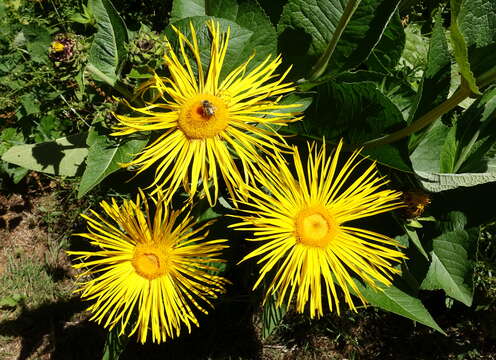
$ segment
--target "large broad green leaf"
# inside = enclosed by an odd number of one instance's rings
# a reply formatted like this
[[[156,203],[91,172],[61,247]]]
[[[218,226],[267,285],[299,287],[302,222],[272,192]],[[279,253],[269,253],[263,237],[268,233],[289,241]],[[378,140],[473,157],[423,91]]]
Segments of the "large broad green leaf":
[[[373,83],[339,83],[331,81],[314,88],[317,93],[312,104],[305,113],[305,118],[301,121],[291,125],[291,129],[302,136],[308,136],[312,138],[320,138],[324,137],[328,140],[337,142],[342,137],[346,143],[358,145],[368,140],[379,137],[396,129],[404,126],[405,122],[400,111]],[[386,165],[406,171],[410,171],[406,142],[399,142],[393,145],[388,145],[372,149],[368,149],[363,153]]]
[[[447,295],[463,303],[468,306],[472,305],[473,291],[472,277],[473,273],[473,259],[475,255],[476,244],[478,240],[479,233],[478,229],[471,229],[469,230],[459,230],[447,232],[433,239],[433,249],[431,252],[431,263],[427,274],[421,285],[421,289],[432,290],[443,289]]]
[[[103,129],[94,127],[90,129],[87,141],[89,147],[85,170],[82,176],[78,191],[78,199],[83,196],[106,177],[121,168],[119,164],[130,161],[146,144],[148,140],[147,138],[133,139],[116,139],[109,136],[108,132]]]
[[[53,141],[34,144],[29,144],[13,146],[3,154],[2,160],[33,170],[56,175],[73,176],[80,174],[83,168],[83,163],[88,153],[88,149],[85,141],[88,133],[82,133],[82,134],[71,136]]]
[[[479,93],[477,78],[483,77],[486,72],[496,72],[496,25],[496,0],[451,0],[451,24],[450,31],[455,57],[458,64],[460,72],[474,93]],[[493,82],[495,78],[493,75]]]
[[[308,74],[309,62],[314,63],[325,51],[334,34],[339,32],[338,26],[343,15],[348,1],[344,0],[289,0],[284,7],[278,26],[280,44],[283,54],[289,62],[294,63],[298,73],[303,75]],[[379,41],[389,21],[395,12],[399,2],[398,0],[362,0],[345,29],[330,60],[329,67],[332,72],[336,72],[355,67],[367,59],[373,49]]]
[[[256,1],[242,0],[176,0],[173,4],[171,24],[178,26],[178,21],[188,18],[198,16],[211,16],[228,20],[251,32],[250,36],[245,39],[241,52],[235,53],[236,58],[233,64],[226,62],[225,66],[229,71],[235,66],[242,64],[252,55],[255,55],[248,68],[253,68],[261,62],[269,55],[275,56],[277,52],[277,37],[275,29],[270,20],[263,10]],[[231,28],[231,39],[229,45],[228,54],[233,46],[238,48],[234,42],[238,39],[240,34],[234,33],[239,29]],[[182,20],[179,24],[185,24]],[[223,69],[224,75],[227,70]],[[200,23],[195,25],[203,25]]]
[[[128,39],[127,30],[124,22],[115,9],[110,0],[89,0],[88,5],[96,21],[97,31],[93,40],[89,53],[87,68],[96,79],[103,81],[111,85],[115,84],[119,77],[120,70],[127,53],[126,46]]]
[[[434,329],[444,334],[444,332],[435,321],[419,299],[394,286],[387,287],[380,285],[379,286],[383,291],[377,291],[356,281],[356,283],[361,293],[370,304],[380,308],[397,314],[421,323]]]
[[[442,20],[439,14],[436,18],[429,45],[426,68],[425,68],[420,86],[417,93],[417,97],[415,101],[415,111],[411,113],[408,122],[415,120],[446,100],[449,91],[450,83],[450,71],[451,61],[444,29],[442,25]]]
[[[401,79],[394,75],[389,75],[379,72],[359,70],[360,71],[348,72],[344,72],[336,76],[335,78],[337,82],[355,83],[366,82],[371,82],[375,84],[376,88],[388,98],[401,112],[404,119],[407,119],[412,109],[412,105],[416,96],[416,92],[411,87],[407,80]]]

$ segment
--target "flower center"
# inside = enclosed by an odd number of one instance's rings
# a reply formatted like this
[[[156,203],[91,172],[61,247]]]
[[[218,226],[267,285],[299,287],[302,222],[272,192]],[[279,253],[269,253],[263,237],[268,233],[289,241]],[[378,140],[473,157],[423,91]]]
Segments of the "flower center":
[[[189,139],[200,139],[211,138],[215,136],[226,128],[228,124],[228,110],[224,101],[219,97],[209,94],[198,94],[185,102],[181,108],[179,115],[178,126]]]
[[[168,257],[163,250],[151,244],[138,244],[135,249],[132,264],[138,274],[147,279],[151,280],[161,276],[167,272],[168,266]]]
[[[335,238],[338,228],[336,222],[325,207],[318,205],[301,210],[296,218],[296,233],[298,242],[308,246],[324,248]]]

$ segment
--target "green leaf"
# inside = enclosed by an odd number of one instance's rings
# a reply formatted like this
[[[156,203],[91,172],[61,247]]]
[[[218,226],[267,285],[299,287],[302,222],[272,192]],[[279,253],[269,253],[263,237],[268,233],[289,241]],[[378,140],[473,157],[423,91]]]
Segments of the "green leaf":
[[[444,334],[444,332],[435,321],[419,299],[394,286],[387,287],[379,284],[378,285],[383,291],[377,291],[356,281],[359,290],[368,302],[372,305],[416,321],[432,328]]]
[[[408,122],[409,123],[425,114],[432,109],[446,100],[449,91],[450,83],[450,75],[451,57],[449,51],[444,29],[442,25],[442,19],[439,11],[436,18],[429,45],[429,49],[427,55],[427,63],[424,71],[422,80],[417,93],[417,97],[415,101],[415,111],[411,112]]]
[[[273,295],[269,297],[263,306],[262,319],[262,338],[266,340],[281,323],[286,313],[286,307],[284,304],[279,307],[276,304],[276,297]]]
[[[331,81],[314,88],[317,93],[313,103],[306,112],[305,117],[302,121],[290,125],[290,129],[302,136],[308,136],[312,138],[321,138],[325,136],[326,140],[337,142],[339,138],[343,138],[347,144],[354,144],[358,146],[362,143],[373,138],[379,137],[399,127],[403,127],[405,123],[401,113],[392,102],[377,89],[376,85],[369,83],[339,83]],[[395,144],[366,150],[365,154],[384,164],[401,170],[410,171],[406,142],[399,142]]]
[[[474,255],[479,233],[478,229],[472,229],[467,231],[461,230],[447,232],[433,239],[433,249],[430,254],[432,260],[427,274],[421,285],[421,289],[431,290],[443,289],[447,295],[463,303],[468,306],[472,305],[473,293],[473,286],[472,282],[473,268],[473,261]]]
[[[398,63],[404,50],[406,36],[398,11],[392,16],[392,17],[383,34],[379,42],[372,51],[367,61],[367,65],[370,70],[378,71],[386,73],[390,73]]]
[[[435,173],[440,172],[441,165],[440,164],[440,156],[449,132],[450,128],[442,123],[441,119],[438,119],[428,130],[427,134],[423,138],[410,156],[413,167],[416,172],[431,172]]]
[[[104,348],[104,353],[101,360],[118,360],[120,356],[125,349],[129,340],[127,336],[118,336],[120,329],[118,325],[108,333]]]
[[[452,152],[454,151],[453,168],[449,170],[454,173],[473,172],[485,172],[488,168],[487,163],[489,159],[487,157],[488,153],[496,142],[496,86],[484,92],[483,96],[471,105],[463,114],[452,130],[454,136]]]
[[[489,182],[493,181],[495,173],[489,165],[492,149],[496,141],[496,87],[486,89],[484,94],[465,111],[459,119],[455,121],[453,127],[448,127],[438,120],[424,137],[410,157],[416,172],[445,173],[482,172],[471,180],[469,176],[448,177],[444,176],[439,181],[445,180],[448,186],[459,180],[461,186],[473,186],[479,184],[484,179]]]
[[[49,30],[44,27],[34,24],[24,25],[22,32],[26,40],[26,46],[29,53],[32,59],[35,63],[44,64],[49,63],[48,53],[51,42],[51,35]]]
[[[405,232],[410,240],[424,257],[428,260],[428,255],[423,246],[416,231],[405,224],[403,224],[403,229],[404,227]]]
[[[218,18],[221,22],[227,20],[237,24],[245,31],[247,30],[252,33],[245,39],[235,32],[237,28],[231,28],[231,38],[229,43],[228,54],[231,61],[226,61],[225,65],[229,70],[223,69],[224,76],[231,70],[245,62],[251,55],[255,55],[247,69],[251,69],[260,63],[269,55],[277,55],[277,38],[276,31],[270,20],[258,3],[254,1],[243,0],[239,1],[233,0],[209,0],[200,2],[195,0],[188,0],[178,1],[176,0],[173,5],[173,19],[170,21],[177,27],[184,23],[188,26],[179,28],[189,33],[189,22],[187,18],[197,16],[210,16]],[[243,46],[241,47],[236,43],[239,39],[243,39]],[[204,24],[197,22],[195,28],[204,27]],[[206,50],[209,55],[210,48],[201,46],[202,50]],[[237,48],[240,52],[233,52],[231,47]]]
[[[184,18],[198,16],[202,16],[206,15],[206,9],[205,0],[174,0],[172,6],[170,21],[170,23],[173,23]]]
[[[389,99],[401,112],[404,119],[408,118],[412,108],[416,94],[408,82],[394,75],[389,75],[382,73],[371,71],[360,70],[353,72],[344,72],[335,77],[337,82],[355,83],[364,82],[371,82],[375,84],[377,89]]]
[[[470,64],[468,58],[468,45],[458,23],[458,16],[460,12],[460,8],[463,0],[451,0],[451,17],[450,36],[455,58],[458,64],[460,72],[470,88],[475,94],[479,94],[479,90],[473,73],[470,68]]]
[[[496,70],[496,28],[494,25],[496,21],[496,0],[451,0],[451,39],[453,46],[456,61],[458,62],[460,72],[467,82],[471,90],[476,94],[480,94],[476,78],[483,78],[485,73],[492,72],[492,82],[496,79],[494,73]]]
[[[496,172],[486,173],[475,173],[453,174],[444,174],[416,171],[417,177],[425,190],[431,192],[438,192],[452,190],[461,187],[472,187],[487,183],[496,182]]]
[[[344,0],[289,0],[284,7],[277,29],[279,34],[280,46],[284,55],[290,63],[294,64],[298,74],[308,74],[309,67],[308,63],[314,63],[325,51],[335,32],[340,31],[338,27],[348,1]],[[330,60],[329,67],[333,73],[355,67],[367,59],[373,49],[377,45],[390,19],[395,12],[399,2],[398,0],[362,0],[343,32]]]
[[[98,80],[104,81],[110,85],[114,85],[118,79],[122,65],[127,53],[126,44],[128,40],[127,29],[124,22],[112,4],[109,0],[89,0],[88,5],[96,21],[97,31],[90,49],[87,68],[93,75]]]
[[[78,191],[78,199],[83,196],[106,177],[121,168],[120,163],[125,163],[131,160],[146,144],[148,140],[147,138],[133,139],[128,139],[124,140],[121,138],[117,139],[110,137],[108,132],[104,129],[99,127],[91,127],[87,141],[89,147],[85,170],[82,176]]]
[[[80,173],[83,167],[83,163],[88,153],[88,149],[85,141],[88,133],[82,133],[82,134],[70,136],[53,141],[34,144],[29,144],[13,146],[3,154],[2,160],[29,169],[56,175],[67,176],[74,176]]]

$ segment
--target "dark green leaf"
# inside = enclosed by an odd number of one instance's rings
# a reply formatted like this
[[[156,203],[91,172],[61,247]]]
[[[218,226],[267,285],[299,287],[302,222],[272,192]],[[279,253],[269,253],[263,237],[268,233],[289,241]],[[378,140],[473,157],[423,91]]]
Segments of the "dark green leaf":
[[[73,176],[79,174],[83,166],[83,162],[87,155],[88,149],[85,141],[88,133],[81,134],[67,137],[48,142],[13,146],[6,152],[2,155],[2,160],[33,170],[56,175]]]
[[[236,38],[241,38],[241,34],[235,33],[236,28],[231,28],[231,38],[229,46],[237,48],[240,52],[234,53],[237,55],[231,59],[235,61],[230,65],[230,61],[226,61],[226,66],[228,70],[223,69],[224,75],[236,66],[240,65],[247,60],[250,55],[255,54],[255,56],[250,63],[248,69],[254,68],[269,55],[275,55],[277,52],[277,38],[275,29],[261,7],[255,1],[217,0],[198,1],[194,0],[185,0],[181,1],[175,1],[173,7],[173,20],[171,21],[177,28],[179,23],[189,25],[186,18],[194,16],[211,16],[228,20],[251,32],[250,36],[243,40],[243,45],[241,48],[236,42]],[[189,33],[189,30],[183,26],[180,29]],[[196,26],[205,27],[201,23],[195,23]],[[209,48],[200,47],[204,50],[210,50]],[[228,54],[233,52],[228,49]]]
[[[453,184],[453,181],[459,181],[461,186],[471,186],[479,184],[481,180],[494,181],[495,174],[488,164],[491,158],[491,152],[496,140],[496,88],[489,88],[477,101],[473,103],[451,127],[446,126],[439,120],[432,126],[412,154],[411,159],[414,168],[417,172],[446,173],[480,172],[484,174],[477,175],[471,180],[469,176],[443,177],[446,181],[445,185]]]
[[[26,39],[26,46],[28,51],[31,56],[32,60],[37,63],[44,64],[49,62],[48,54],[51,41],[51,36],[49,30],[44,27],[38,25],[32,24],[24,26],[22,31]]]
[[[412,111],[408,121],[409,123],[423,115],[438,105],[446,100],[450,85],[450,71],[451,61],[444,29],[442,25],[442,19],[439,13],[436,18],[435,23],[431,37],[427,57],[427,61],[422,80],[417,93],[417,97],[415,101],[415,111]]]
[[[121,168],[120,163],[125,163],[131,160],[146,144],[148,140],[147,138],[121,140],[122,138],[117,139],[110,137],[108,132],[101,128],[92,127],[89,133],[87,142],[89,146],[85,170],[82,176],[78,191],[78,199],[83,196],[106,177]]]
[[[444,334],[444,332],[435,321],[419,299],[394,286],[387,287],[379,285],[379,287],[384,291],[377,291],[356,281],[356,283],[361,293],[371,305],[378,307],[416,321],[432,328]]]
[[[119,336],[118,334],[120,330],[119,326],[116,327],[108,333],[104,348],[104,353],[101,360],[118,360],[121,354],[125,349],[128,342],[128,336]]]
[[[367,61],[367,65],[370,70],[378,71],[386,73],[390,73],[398,63],[404,50],[405,42],[405,33],[398,11],[392,17],[383,34],[378,44],[372,51]]]
[[[290,0],[285,6],[278,25],[279,40],[282,51],[287,60],[295,65],[297,74],[307,74],[309,69],[308,63],[314,63],[323,54],[336,30],[347,3],[347,0],[326,0],[322,1],[312,0]],[[336,72],[355,67],[367,59],[373,49],[379,41],[391,17],[395,13],[399,0],[362,0],[343,33],[339,41],[329,64],[330,71]]]
[[[496,0],[453,0],[450,2],[451,8],[451,39],[453,46],[455,57],[461,73],[474,93],[480,93],[476,82],[476,78],[483,77],[486,72],[493,72],[493,82],[496,78],[494,75],[496,68],[496,28]]]
[[[276,296],[269,296],[267,300],[263,306],[262,319],[262,338],[265,339],[271,335],[278,325],[280,325],[286,312],[286,308],[284,304],[279,307],[276,304]]]
[[[475,254],[476,244],[478,240],[479,233],[478,229],[472,229],[467,231],[461,230],[447,232],[437,237],[433,241],[433,249],[431,252],[431,263],[427,274],[421,285],[422,289],[430,290],[443,289],[447,295],[463,303],[468,306],[472,305],[473,289],[472,279],[473,269],[473,259]]]
[[[97,31],[89,52],[89,56],[87,68],[98,80],[104,81],[110,85],[114,85],[118,79],[122,64],[126,56],[126,44],[128,40],[127,30],[124,22],[115,9],[110,0],[89,0],[88,5],[96,21]]]
[[[405,122],[401,113],[391,101],[380,92],[373,83],[339,83],[330,81],[324,84],[314,88],[317,93],[312,104],[307,111],[303,120],[291,125],[290,129],[302,136],[306,135],[315,138],[321,138],[325,136],[327,140],[336,142],[343,137],[346,143],[359,145],[364,142],[373,138],[379,137],[399,127],[403,127]],[[406,171],[410,171],[406,142],[398,142],[397,144],[385,146],[373,149],[367,149],[364,153],[384,164]]]
[[[496,142],[496,86],[489,89],[463,113],[462,117],[457,122],[453,130],[454,136],[453,147],[455,151],[454,155],[452,172],[458,173],[469,172],[486,172],[488,169],[487,163],[489,159],[487,157],[488,153]]]

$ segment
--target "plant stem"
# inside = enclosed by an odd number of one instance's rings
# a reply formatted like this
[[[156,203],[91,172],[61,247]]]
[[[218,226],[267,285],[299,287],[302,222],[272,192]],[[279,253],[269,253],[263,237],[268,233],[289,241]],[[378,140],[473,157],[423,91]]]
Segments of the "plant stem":
[[[362,0],[349,0],[336,28],[330,41],[325,51],[312,68],[309,76],[309,80],[315,80],[321,76],[326,69],[330,59],[342,34],[348,23],[361,1]]]
[[[371,148],[397,141],[414,133],[420,130],[433,122],[444,114],[451,110],[468,97],[472,95],[472,92],[467,84],[462,77],[462,82],[459,88],[455,91],[451,97],[422,116],[408,126],[393,133],[366,142],[362,144],[364,148]]]

